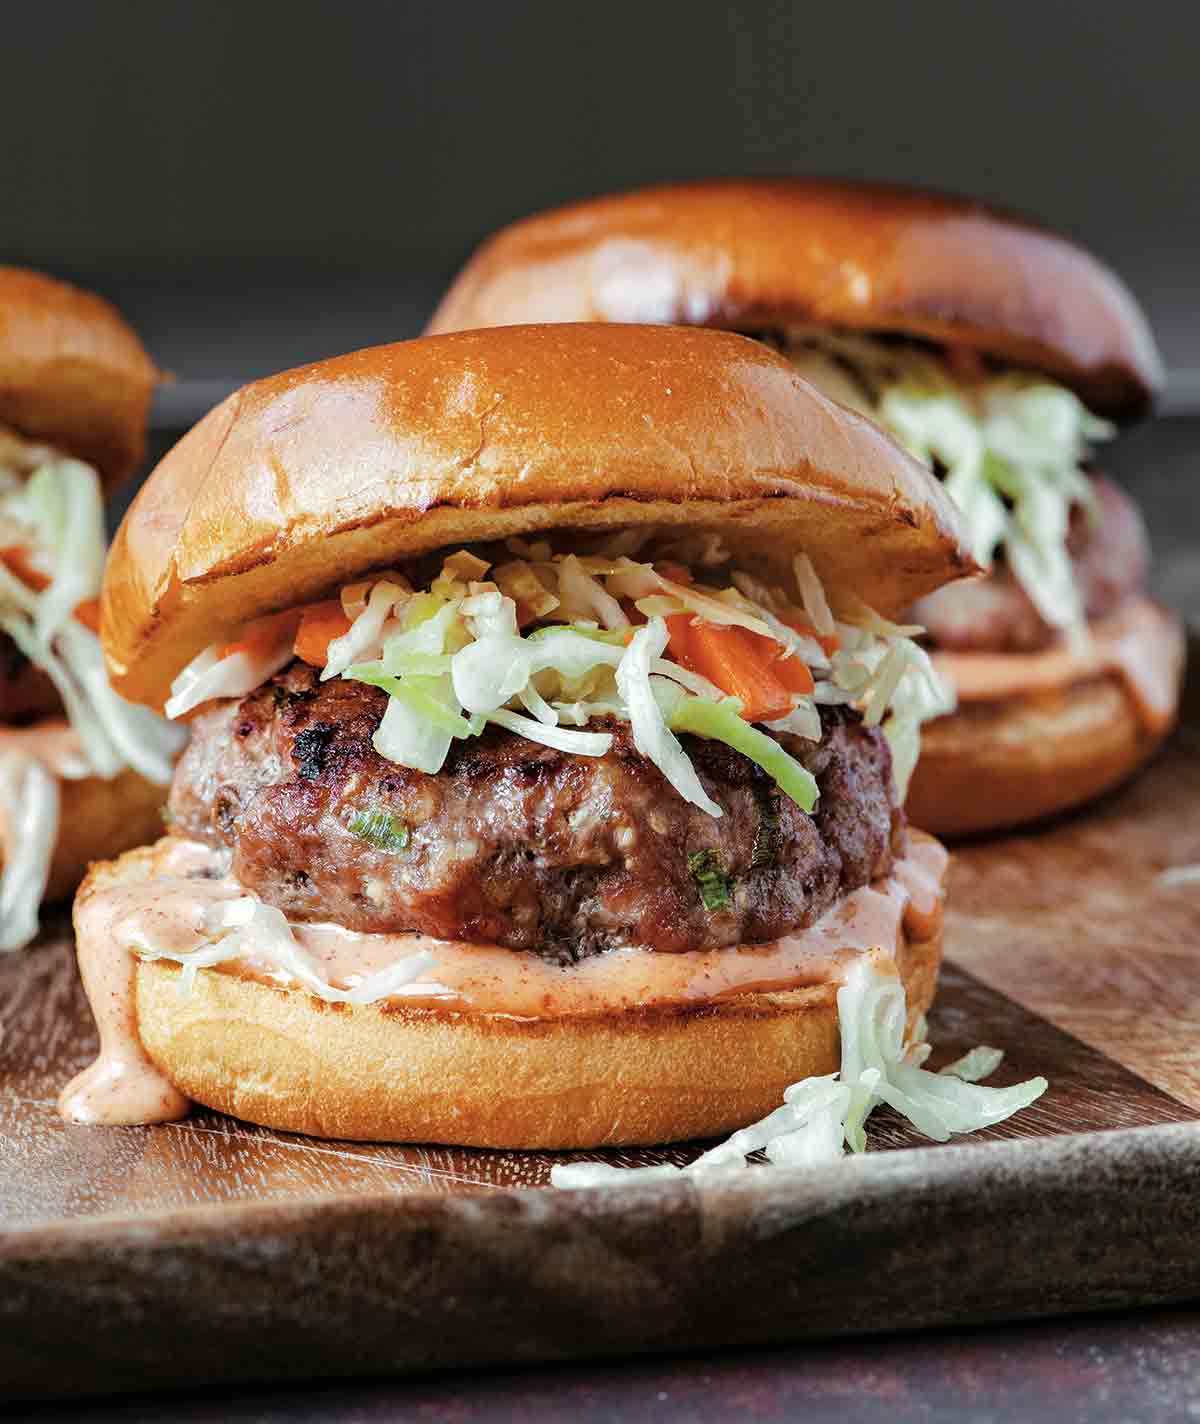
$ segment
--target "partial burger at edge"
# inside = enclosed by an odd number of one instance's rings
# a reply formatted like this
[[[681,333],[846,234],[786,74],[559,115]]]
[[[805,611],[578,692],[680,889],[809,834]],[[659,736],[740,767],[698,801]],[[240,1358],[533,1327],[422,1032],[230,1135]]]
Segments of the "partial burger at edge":
[[[181,731],[116,696],[108,685],[96,631],[105,542],[103,497],[135,471],[144,454],[148,407],[159,375],[136,335],[103,299],[34,271],[0,266],[0,951],[21,948],[37,934],[40,903],[73,894],[90,861],[154,838]]]

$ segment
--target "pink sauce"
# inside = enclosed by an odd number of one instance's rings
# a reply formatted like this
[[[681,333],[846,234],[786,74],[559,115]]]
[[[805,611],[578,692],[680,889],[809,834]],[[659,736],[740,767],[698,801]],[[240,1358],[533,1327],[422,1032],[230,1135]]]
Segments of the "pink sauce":
[[[394,995],[391,1002],[438,1011],[535,1019],[607,1013],[643,1006],[685,1005],[747,992],[799,988],[836,978],[850,955],[877,948],[893,954],[903,925],[915,938],[927,938],[939,925],[948,855],[939,843],[919,832],[910,832],[908,850],[890,879],[852,893],[813,927],[762,946],[668,955],[639,948],[616,950],[565,969],[501,948],[402,935],[360,935],[333,925],[293,925],[293,935],[329,984],[348,989],[418,948],[434,955],[433,967]],[[206,848],[168,838],[146,863],[146,876],[88,896],[77,908],[78,954],[84,982],[101,1034],[100,1059],[66,1088],[59,1102],[63,1116],[74,1122],[127,1123],[165,1120],[185,1113],[188,1104],[146,1056],[137,1035],[134,987],[138,949],[183,954],[211,942],[214,909],[245,893],[234,879],[189,879],[213,860]],[[287,986],[291,978],[269,961],[249,957],[217,966],[220,971]]]
[[[961,702],[994,701],[1016,695],[1056,691],[1071,683],[1113,671],[1121,675],[1147,731],[1156,734],[1168,728],[1174,716],[1184,652],[1183,635],[1174,619],[1149,599],[1131,599],[1115,613],[1090,625],[1091,648],[1079,654],[1060,646],[1035,654],[937,653],[933,659],[936,668],[953,682]],[[1170,632],[1168,638],[1161,637],[1164,628]]]
[[[0,752],[9,751],[23,752],[37,758],[51,772],[60,778],[77,779],[88,775],[88,766],[78,734],[66,719],[50,718],[27,727],[0,727]]]
[[[88,896],[77,903],[76,922],[80,973],[100,1036],[100,1052],[95,1062],[66,1085],[57,1103],[61,1116],[71,1123],[121,1125],[167,1121],[185,1116],[191,1104],[147,1057],[138,1035],[135,992],[136,960],[132,949],[152,937],[173,948],[197,947],[205,903],[188,906],[182,894],[187,886],[210,884],[184,879],[190,869],[200,870],[210,858],[206,848],[169,840],[155,865],[162,878],[137,880]]]

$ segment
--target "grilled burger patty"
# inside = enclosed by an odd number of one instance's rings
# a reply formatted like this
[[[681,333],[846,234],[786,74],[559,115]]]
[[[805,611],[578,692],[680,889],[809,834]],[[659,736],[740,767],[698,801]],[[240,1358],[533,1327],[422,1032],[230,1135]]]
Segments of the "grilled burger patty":
[[[919,601],[912,610],[912,620],[926,627],[932,646],[950,651],[1006,652],[1039,652],[1057,640],[1058,634],[1042,617],[1028,595],[1001,563],[986,578],[947,585]],[[1088,619],[1101,618],[1144,587],[1149,555],[1148,541],[1143,520],[1135,504],[1114,484],[1100,475],[1092,478],[1098,509],[1094,522],[1082,508],[1073,509],[1067,546]]]
[[[814,816],[805,815],[753,762],[716,741],[682,738],[708,792],[725,810],[719,821],[687,804],[635,748],[627,725],[613,723],[614,746],[602,759],[564,754],[493,726],[477,739],[454,742],[442,771],[431,776],[382,759],[370,742],[388,702],[382,690],[340,679],[321,684],[315,670],[297,661],[247,698],[216,703],[193,721],[191,743],[177,770],[170,801],[172,831],[230,850],[232,874],[247,888],[297,921],[330,921],[363,932],[415,931],[441,938],[497,943],[566,963],[627,943],[668,951],[704,950],[767,940],[816,921],[839,897],[888,872],[902,827],[886,740],[849,709],[823,709],[821,743],[779,737],[818,780],[821,794]]]

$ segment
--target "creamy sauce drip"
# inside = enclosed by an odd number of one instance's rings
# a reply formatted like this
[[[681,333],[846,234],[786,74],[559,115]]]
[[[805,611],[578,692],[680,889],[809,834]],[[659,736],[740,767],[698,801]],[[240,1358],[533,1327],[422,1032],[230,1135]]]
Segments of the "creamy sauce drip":
[[[1063,646],[1031,654],[938,653],[932,658],[936,668],[953,683],[961,702],[997,701],[1012,696],[1058,691],[1069,684],[1110,672],[1119,674],[1133,699],[1139,717],[1148,732],[1157,734],[1170,725],[1174,715],[1183,650],[1182,634],[1168,614],[1147,598],[1132,599],[1112,615],[1089,625],[1091,648],[1078,654]],[[1160,635],[1166,626],[1172,635],[1165,639]]]
[[[936,932],[940,920],[948,855],[939,843],[919,832],[910,832],[907,852],[889,879],[851,893],[813,927],[762,946],[667,955],[640,948],[619,949],[566,968],[495,946],[440,941],[414,935],[361,935],[334,925],[292,925],[293,935],[329,983],[349,989],[401,958],[423,949],[434,956],[434,965],[388,1001],[441,1012],[507,1016],[533,1020],[692,1004],[749,992],[790,990],[838,978],[847,959],[876,947],[894,953],[902,926],[919,939]],[[134,988],[138,950],[182,956],[210,945],[220,905],[247,893],[232,877],[200,878],[216,869],[214,853],[196,844],[167,839],[146,863],[146,876],[88,895],[77,910],[78,952],[83,979],[101,1034],[100,1058],[64,1090],[59,1106],[63,1116],[74,1122],[135,1123],[182,1116],[188,1104],[147,1057],[138,1038]],[[245,958],[215,966],[217,971],[287,986],[291,978],[267,959]]]
[[[0,727],[0,752],[10,751],[26,753],[35,757],[53,774],[64,779],[81,779],[91,774],[78,733],[65,719],[50,718],[27,727]]]

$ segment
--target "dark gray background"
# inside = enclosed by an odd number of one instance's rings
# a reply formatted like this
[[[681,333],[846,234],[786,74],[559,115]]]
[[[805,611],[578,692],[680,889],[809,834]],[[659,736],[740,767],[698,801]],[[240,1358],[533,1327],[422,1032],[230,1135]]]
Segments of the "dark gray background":
[[[1029,211],[1089,243],[1126,275],[1148,306],[1173,372],[1176,402],[1200,396],[1195,255],[1200,248],[1200,6],[1180,0],[909,0],[905,3],[652,3],[369,3],[47,0],[4,7],[5,61],[0,72],[0,253],[99,284],[127,308],[159,359],[188,383],[173,396],[177,415],[224,385],[309,358],[416,332],[457,263],[488,230],[531,210],[613,187],[715,172],[822,172],[879,176],[971,191]]]

